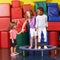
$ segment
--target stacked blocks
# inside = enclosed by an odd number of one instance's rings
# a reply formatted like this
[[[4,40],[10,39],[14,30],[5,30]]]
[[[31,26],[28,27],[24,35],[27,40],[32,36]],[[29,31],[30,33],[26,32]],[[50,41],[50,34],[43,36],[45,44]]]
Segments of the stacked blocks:
[[[8,4],[0,4],[0,48],[9,48],[10,47],[9,44],[9,38],[8,29],[10,22],[10,4],[6,3]]]
[[[17,1],[13,0],[12,3],[11,14],[12,19],[18,19],[22,18],[22,8],[20,6],[20,1],[16,0]]]
[[[58,46],[60,44],[58,43],[59,37],[58,39],[59,35],[60,27],[59,29],[60,24],[60,20],[58,8],[58,4],[56,3],[49,3],[47,4],[48,8],[48,19],[49,23],[48,21],[48,26],[47,30],[49,31],[49,44],[52,45]]]

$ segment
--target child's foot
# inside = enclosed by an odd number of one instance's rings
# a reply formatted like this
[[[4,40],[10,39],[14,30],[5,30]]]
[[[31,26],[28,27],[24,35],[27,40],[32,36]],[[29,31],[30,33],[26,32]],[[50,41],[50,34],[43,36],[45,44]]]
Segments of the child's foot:
[[[31,46],[28,48],[31,49],[33,47]]]
[[[38,49],[41,49],[41,46],[39,46]]]
[[[15,56],[17,54],[11,53],[11,56]]]
[[[37,49],[37,47],[34,48]]]
[[[14,54],[18,55],[20,53],[15,52]]]
[[[47,49],[48,48],[45,44],[44,47],[44,49]]]

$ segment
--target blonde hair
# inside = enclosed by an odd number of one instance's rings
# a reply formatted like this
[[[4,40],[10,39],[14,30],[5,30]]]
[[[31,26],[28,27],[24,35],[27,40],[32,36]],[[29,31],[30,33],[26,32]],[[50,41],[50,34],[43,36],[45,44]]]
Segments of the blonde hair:
[[[17,24],[15,22],[11,22],[9,26],[8,30],[9,32],[12,28],[13,30],[13,27]]]
[[[29,12],[31,17],[30,18],[32,18],[33,14],[32,10],[27,10],[25,13],[25,18],[28,18],[28,15],[27,17],[26,12]]]

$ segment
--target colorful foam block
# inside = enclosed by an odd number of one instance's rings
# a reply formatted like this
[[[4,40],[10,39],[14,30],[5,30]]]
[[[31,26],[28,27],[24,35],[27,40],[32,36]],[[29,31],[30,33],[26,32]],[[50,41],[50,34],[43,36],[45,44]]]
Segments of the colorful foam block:
[[[49,16],[48,19],[49,17],[48,21],[51,22],[60,22],[60,17],[58,16]]]
[[[56,31],[52,32],[54,31],[50,32],[49,33],[49,44],[54,46],[58,46],[58,42],[59,32],[54,32]]]
[[[42,7],[44,8],[44,13],[47,14],[47,9],[46,2],[44,1],[40,2],[35,2],[35,9],[37,12],[37,8],[41,6]]]
[[[11,8],[11,15],[12,19],[17,19],[22,18],[22,8],[18,7],[20,8]]]
[[[9,40],[9,33],[7,32],[1,32],[1,48],[9,48],[10,47]]]
[[[48,26],[47,30],[50,31],[60,31],[60,27],[59,29],[60,25],[60,22],[48,22]]]
[[[10,4],[0,4],[0,17],[9,17],[10,15]]]
[[[31,4],[25,4],[24,3],[23,8],[24,14],[27,10],[31,10],[32,8]]]
[[[48,16],[58,16],[59,15],[58,8],[59,7],[48,7]]]
[[[0,18],[0,31],[8,31],[8,29],[10,22],[10,18]]]
[[[22,29],[22,25],[24,24],[25,20],[25,18],[21,18],[19,19],[12,19],[12,21],[17,23],[17,28],[16,28],[19,33]],[[24,27],[25,31],[26,33],[27,31],[26,26]]]
[[[20,1],[12,1],[12,6],[13,8],[20,7]]]

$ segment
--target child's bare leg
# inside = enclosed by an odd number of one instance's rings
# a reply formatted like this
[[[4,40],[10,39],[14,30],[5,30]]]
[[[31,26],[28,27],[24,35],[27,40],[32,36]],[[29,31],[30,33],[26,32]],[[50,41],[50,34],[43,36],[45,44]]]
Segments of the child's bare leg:
[[[16,45],[14,48],[14,53],[16,53]]]
[[[14,48],[12,47],[10,49],[11,51],[11,55],[14,51],[13,52]]]
[[[36,36],[34,37],[35,39],[35,50],[37,47],[37,43],[38,41]]]
[[[32,48],[33,38],[32,36],[30,39],[30,47],[28,48]]]

